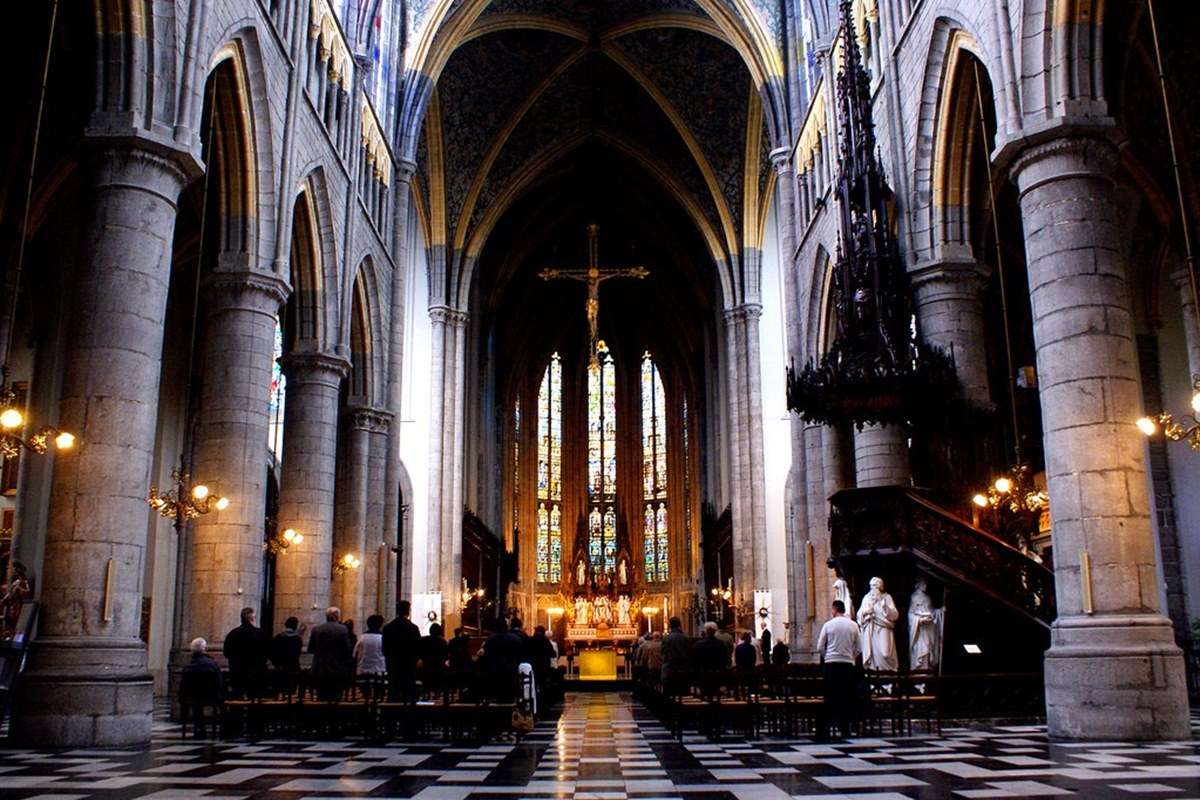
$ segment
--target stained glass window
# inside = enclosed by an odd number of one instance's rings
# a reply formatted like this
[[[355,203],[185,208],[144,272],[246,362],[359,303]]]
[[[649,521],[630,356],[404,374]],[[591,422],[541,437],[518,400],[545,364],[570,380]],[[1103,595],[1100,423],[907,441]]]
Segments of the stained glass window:
[[[519,395],[514,404],[513,452],[512,493],[512,526],[515,532],[519,527],[519,506],[521,482],[520,477],[520,455],[521,425],[521,403]]]
[[[595,572],[611,573],[616,567],[616,518],[614,509],[616,497],[616,393],[615,368],[612,357],[605,343],[601,340],[598,344],[598,367],[588,371],[588,449],[589,559]]]
[[[284,410],[286,389],[286,381],[280,361],[283,355],[283,331],[281,319],[277,318],[274,335],[274,346],[269,391],[268,445],[277,462],[281,460],[282,455]]]
[[[648,581],[666,581],[669,576],[667,503],[668,493],[666,443],[666,403],[664,385],[651,355],[648,351],[643,357],[641,370],[643,479],[643,545],[645,553],[645,573]]]
[[[558,582],[561,577],[562,549],[561,526],[562,408],[562,370],[560,356],[554,353],[545,371],[539,391],[537,408],[538,448],[537,490],[538,494],[537,533],[537,580],[541,582]]]

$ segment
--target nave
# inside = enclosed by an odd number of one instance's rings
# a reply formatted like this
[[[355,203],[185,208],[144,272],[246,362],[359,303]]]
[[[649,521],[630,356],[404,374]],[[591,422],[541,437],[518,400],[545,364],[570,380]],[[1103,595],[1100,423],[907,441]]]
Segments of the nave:
[[[1075,796],[1100,800],[1131,797],[1182,798],[1200,795],[1200,742],[1120,743],[1050,743],[1043,724],[971,729],[946,727],[940,736],[862,738],[819,745],[808,739],[710,739],[687,733],[680,742],[627,693],[569,693],[561,709],[548,715],[521,741],[470,746],[426,741],[378,748],[355,742],[266,740],[258,742],[209,742],[181,738],[179,726],[157,718],[150,750],[0,750],[0,794],[14,800],[120,800],[173,798],[307,800],[325,797],[388,797],[421,800],[510,800],[514,798],[604,798],[608,800],[779,800],[822,797],[867,800],[927,800],[933,798],[1013,798]]]

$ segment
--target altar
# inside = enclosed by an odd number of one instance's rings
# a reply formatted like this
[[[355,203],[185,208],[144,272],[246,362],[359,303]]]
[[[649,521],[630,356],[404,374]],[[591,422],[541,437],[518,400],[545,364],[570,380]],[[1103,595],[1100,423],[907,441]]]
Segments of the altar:
[[[598,627],[569,625],[566,632],[566,637],[569,641],[583,643],[598,641],[635,641],[639,635],[639,629],[633,625],[608,627],[603,625]]]
[[[607,648],[587,649],[580,652],[578,656],[579,681],[588,681],[617,680],[617,654],[615,649],[608,647]]]

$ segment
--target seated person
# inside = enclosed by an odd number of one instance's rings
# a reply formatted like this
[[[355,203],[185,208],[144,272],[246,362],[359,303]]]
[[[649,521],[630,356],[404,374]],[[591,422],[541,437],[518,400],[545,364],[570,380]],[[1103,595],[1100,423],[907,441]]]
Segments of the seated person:
[[[202,736],[206,732],[204,708],[218,708],[222,702],[222,678],[221,669],[213,659],[207,655],[207,641],[199,637],[190,642],[191,659],[182,669],[179,691],[179,700],[182,719],[185,724],[194,713],[195,728]]]

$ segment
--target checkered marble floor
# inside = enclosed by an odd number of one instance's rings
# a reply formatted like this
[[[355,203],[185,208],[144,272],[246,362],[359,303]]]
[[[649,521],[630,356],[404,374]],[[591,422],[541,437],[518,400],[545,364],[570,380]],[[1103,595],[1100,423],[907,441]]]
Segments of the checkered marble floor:
[[[372,747],[349,742],[317,743],[307,741],[201,742],[180,739],[178,727],[164,720],[156,723],[153,745],[147,750],[97,750],[35,751],[10,747],[0,750],[0,797],[16,800],[169,799],[174,798],[303,800],[356,796],[450,800],[514,800],[518,798],[603,798],[607,800],[767,800],[816,797],[867,800],[921,800],[927,798],[1029,798],[1073,795],[1082,798],[1200,798],[1200,740],[1142,745],[1119,743],[1048,743],[1043,726],[1013,726],[982,730],[946,729],[941,736],[863,739],[827,745],[801,740],[723,741],[717,744],[695,735],[678,742],[627,694],[570,694],[559,718],[544,720],[523,742],[465,746],[439,742]]]

